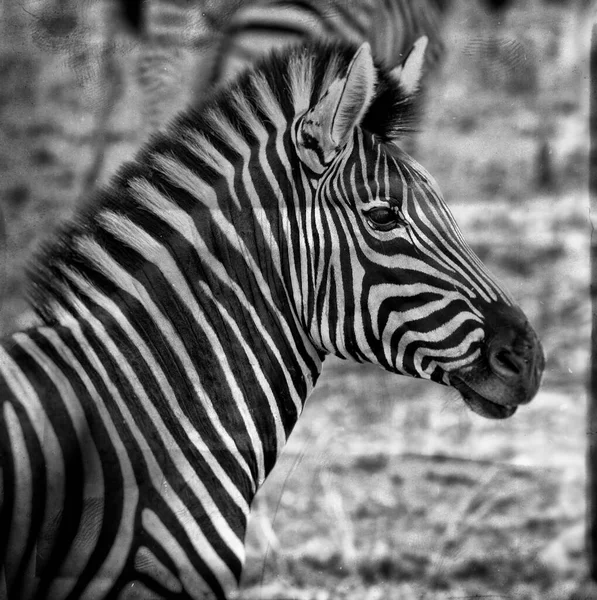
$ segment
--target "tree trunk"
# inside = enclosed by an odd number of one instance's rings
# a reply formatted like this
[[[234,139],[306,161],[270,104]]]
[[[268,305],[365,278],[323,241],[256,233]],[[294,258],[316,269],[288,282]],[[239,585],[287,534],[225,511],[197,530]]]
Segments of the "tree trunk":
[[[597,222],[597,24],[593,24],[590,59],[590,126],[589,175],[589,194],[591,226],[590,252],[591,282],[590,290],[592,315],[591,352],[589,376],[587,426],[587,518],[586,541],[590,579],[597,584],[597,234],[596,230]]]

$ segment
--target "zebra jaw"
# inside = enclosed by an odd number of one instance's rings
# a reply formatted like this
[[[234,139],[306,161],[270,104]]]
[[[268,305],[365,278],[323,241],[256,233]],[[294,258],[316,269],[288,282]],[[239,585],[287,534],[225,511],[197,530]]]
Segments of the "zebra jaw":
[[[511,417],[517,411],[517,406],[508,406],[493,401],[481,395],[459,377],[453,376],[450,379],[450,385],[456,389],[460,394],[464,401],[471,410],[482,417],[493,419],[503,419]]]

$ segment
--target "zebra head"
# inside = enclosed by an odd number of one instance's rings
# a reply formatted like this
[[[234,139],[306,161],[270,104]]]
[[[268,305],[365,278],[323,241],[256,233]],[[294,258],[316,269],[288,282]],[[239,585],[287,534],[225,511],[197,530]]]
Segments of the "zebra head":
[[[491,276],[463,238],[432,176],[395,143],[413,115],[414,100],[426,42],[422,37],[401,67],[389,74],[375,67],[367,44],[360,47],[344,71],[320,86],[319,98],[297,114],[292,136],[309,198],[302,252],[309,259],[300,292],[295,297],[304,299],[298,310],[315,345],[322,351],[347,358],[375,363],[390,371],[439,382],[456,388],[472,410],[487,417],[504,418],[513,414],[518,405],[529,402],[536,393],[545,363],[540,343],[522,311]]]

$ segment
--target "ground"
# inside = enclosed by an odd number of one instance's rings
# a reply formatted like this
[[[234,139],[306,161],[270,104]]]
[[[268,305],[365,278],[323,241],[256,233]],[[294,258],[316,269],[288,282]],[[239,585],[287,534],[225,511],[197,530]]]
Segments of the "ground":
[[[330,359],[277,467],[259,495],[247,542],[248,557],[240,598],[247,600],[417,600],[479,598],[530,600],[568,598],[585,571],[582,542],[584,513],[585,385],[590,325],[588,245],[590,230],[586,177],[588,126],[587,58],[589,13],[580,11],[581,2],[560,3],[520,0],[499,25],[480,13],[476,2],[457,2],[446,32],[448,57],[442,71],[430,81],[424,130],[416,137],[416,154],[438,181],[464,233],[485,264],[504,281],[541,336],[548,360],[543,386],[535,400],[507,421],[490,422],[468,412],[453,390],[391,375],[375,368]],[[0,204],[6,228],[0,282],[0,331],[7,332],[27,323],[24,268],[38,242],[79,203],[83,179],[90,166],[95,111],[104,91],[97,89],[101,74],[90,69],[88,80],[77,79],[63,52],[46,50],[42,84],[34,104],[14,101],[15,94],[30,98],[26,73],[36,72],[27,53],[5,42],[1,47],[0,88]],[[135,91],[125,87],[128,97],[111,123],[109,159],[103,177],[132,152],[138,139]],[[80,63],[95,65],[81,50]]]

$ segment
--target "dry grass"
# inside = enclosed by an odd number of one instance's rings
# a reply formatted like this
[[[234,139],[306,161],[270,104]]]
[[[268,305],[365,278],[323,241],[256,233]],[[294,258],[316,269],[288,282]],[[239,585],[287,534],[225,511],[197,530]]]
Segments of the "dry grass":
[[[523,412],[506,422],[492,422],[471,415],[447,389],[406,379],[398,386],[394,377],[370,366],[350,371],[344,363],[333,359],[325,368],[321,385],[315,392],[280,461],[258,497],[265,499],[278,548],[265,550],[259,522],[252,522],[248,537],[248,557],[244,580],[247,598],[344,598],[352,600],[368,597],[417,599],[486,597],[559,600],[574,587],[584,569],[577,529],[584,516],[582,387],[543,393]]]

